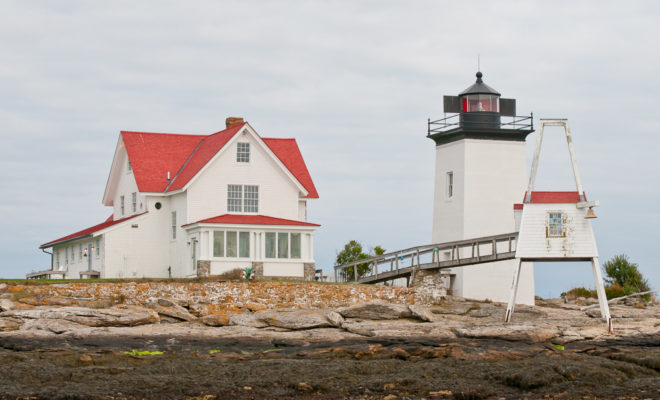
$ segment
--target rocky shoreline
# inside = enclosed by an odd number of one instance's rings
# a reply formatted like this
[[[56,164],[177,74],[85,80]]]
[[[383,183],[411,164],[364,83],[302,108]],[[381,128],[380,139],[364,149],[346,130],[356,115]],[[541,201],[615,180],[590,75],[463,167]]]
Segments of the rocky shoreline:
[[[582,305],[568,303],[561,299],[539,300],[537,307],[517,306],[512,323],[503,323],[505,304],[450,297],[421,299],[413,289],[385,287],[276,282],[165,283],[124,283],[114,284],[12,285],[0,284],[0,363],[11,380],[0,380],[0,397],[33,396],[40,398],[179,398],[205,395],[209,398],[272,398],[269,387],[277,386],[281,396],[315,398],[523,398],[596,396],[600,398],[625,398],[629,395],[660,399],[660,306],[650,303],[611,306],[615,331],[609,334],[597,308],[582,310]],[[102,379],[109,373],[99,365],[117,369],[111,379],[128,380],[121,392],[111,385],[96,394],[84,389],[84,383],[74,387],[61,386],[44,397],[44,386],[30,381],[51,382],[51,374],[84,374],[85,381]],[[187,372],[166,378],[177,383],[186,377],[199,385],[180,384],[188,389],[176,395],[165,389],[149,392],[121,369],[136,363],[144,367],[130,369],[131,373],[154,385],[152,368],[159,369],[164,363]],[[245,385],[240,374],[249,380],[253,369],[262,371],[261,379]],[[428,370],[440,369],[443,375],[422,378]],[[200,378],[202,372],[217,378]],[[406,378],[413,383],[402,385]],[[441,376],[455,377],[444,381]]]

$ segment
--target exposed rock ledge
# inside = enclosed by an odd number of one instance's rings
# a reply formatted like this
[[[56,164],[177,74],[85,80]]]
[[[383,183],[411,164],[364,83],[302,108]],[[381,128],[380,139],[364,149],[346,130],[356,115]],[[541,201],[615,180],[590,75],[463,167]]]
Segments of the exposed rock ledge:
[[[416,304],[414,289],[377,288],[354,285],[333,285],[295,284],[294,292],[306,294],[304,299],[286,297],[293,284],[280,285],[281,293],[274,293],[279,285],[270,282],[249,284],[237,284],[227,288],[251,291],[249,295],[225,293],[223,302],[212,296],[208,298],[191,296],[187,300],[163,290],[157,293],[171,294],[168,298],[149,296],[137,292],[133,297],[98,295],[100,291],[92,285],[87,285],[87,293],[79,293],[86,288],[78,283],[74,294],[65,286],[8,286],[0,291],[0,336],[39,337],[54,335],[83,337],[109,335],[120,336],[223,337],[248,337],[252,338],[331,341],[361,337],[431,338],[438,339],[465,338],[500,339],[512,341],[566,343],[584,340],[649,339],[660,341],[660,306],[651,304],[642,308],[621,306],[613,307],[615,333],[609,335],[597,309],[582,311],[545,302],[543,307],[518,306],[511,324],[503,323],[505,304],[480,302],[448,297],[437,304]],[[269,298],[271,302],[255,300],[254,293]],[[240,308],[235,299],[244,296]],[[324,293],[330,300],[322,303]]]

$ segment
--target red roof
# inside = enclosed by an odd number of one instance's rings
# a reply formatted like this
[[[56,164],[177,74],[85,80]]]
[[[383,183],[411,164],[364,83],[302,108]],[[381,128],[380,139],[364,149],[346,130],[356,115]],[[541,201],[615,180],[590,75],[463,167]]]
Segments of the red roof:
[[[317,192],[295,139],[262,138],[267,145],[286,167],[298,180],[308,192],[307,198],[318,198],[319,196]]]
[[[210,135],[191,135],[121,131],[122,136],[139,190],[143,192],[168,192],[181,189],[203,168],[246,123],[242,123]],[[307,198],[318,198],[318,194],[296,143],[295,139],[274,139],[262,138],[266,144],[308,192]],[[168,171],[172,182],[167,181]]]
[[[577,203],[581,201],[579,197],[579,193],[577,191],[571,192],[551,191],[543,192],[535,191],[531,193],[531,199],[528,203]],[[585,197],[586,200],[586,194]]]
[[[247,215],[225,214],[218,216],[194,222],[196,223],[206,223],[229,224],[263,225],[285,225],[308,226],[319,226],[321,225],[306,222],[272,217],[260,215]],[[183,225],[185,226],[194,224],[194,223]]]
[[[72,240],[89,235],[101,230],[120,223],[131,219],[144,214],[144,213],[135,215],[115,221],[112,215],[102,223],[93,226],[77,232],[52,241],[40,245],[40,248],[52,247],[52,246],[61,242]]]

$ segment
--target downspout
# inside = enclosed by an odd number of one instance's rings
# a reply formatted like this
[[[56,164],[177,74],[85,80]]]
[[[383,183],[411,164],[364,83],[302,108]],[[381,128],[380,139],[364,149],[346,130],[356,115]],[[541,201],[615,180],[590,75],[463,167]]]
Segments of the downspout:
[[[53,257],[53,253],[51,253],[45,250],[45,248],[40,249],[45,253],[50,255],[51,257],[51,270],[53,270],[54,266],[53,261],[54,263]]]

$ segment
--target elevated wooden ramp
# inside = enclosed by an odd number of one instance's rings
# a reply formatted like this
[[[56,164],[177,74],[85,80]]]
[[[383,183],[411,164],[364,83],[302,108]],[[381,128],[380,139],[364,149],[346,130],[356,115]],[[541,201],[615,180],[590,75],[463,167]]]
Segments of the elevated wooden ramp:
[[[425,270],[440,270],[497,261],[514,259],[518,233],[514,232],[500,235],[413,247],[341,265],[334,266],[335,278],[336,282],[378,283],[403,278],[410,279],[416,271]]]

